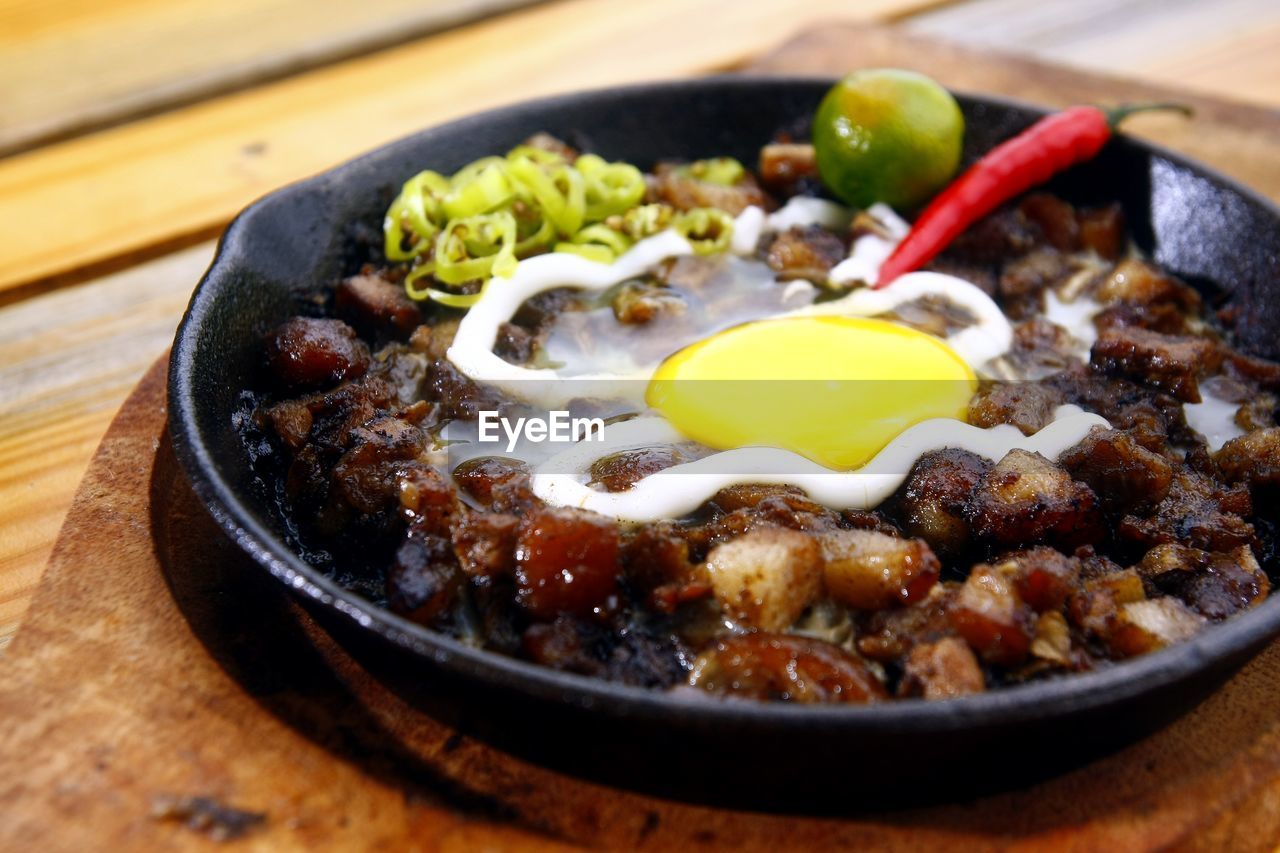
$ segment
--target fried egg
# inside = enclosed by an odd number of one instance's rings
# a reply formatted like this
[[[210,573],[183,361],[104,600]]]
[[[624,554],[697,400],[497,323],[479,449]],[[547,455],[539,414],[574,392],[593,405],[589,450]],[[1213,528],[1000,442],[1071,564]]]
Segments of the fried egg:
[[[883,227],[856,240],[848,258],[831,270],[827,281],[779,283],[764,263],[750,259],[762,233],[815,223],[842,229],[853,217],[847,209],[821,199],[795,199],[771,215],[753,206],[736,218],[728,265],[753,268],[763,297],[746,300],[752,310],[736,313],[712,312],[689,340],[661,339],[656,346],[605,347],[588,359],[571,346],[557,349],[554,367],[512,365],[493,352],[500,330],[532,296],[559,287],[594,295],[653,271],[663,262],[693,254],[693,246],[672,230],[647,238],[608,265],[558,252],[522,260],[511,278],[492,283],[461,321],[447,357],[465,376],[532,404],[552,408],[585,398],[623,400],[637,417],[609,425],[601,441],[582,441],[537,462],[532,483],[535,494],[552,505],[578,506],[637,523],[691,512],[725,486],[741,483],[780,483],[802,487],[814,500],[836,509],[874,507],[899,486],[917,458],[929,450],[958,446],[995,461],[1016,447],[1054,457],[1106,420],[1070,406],[1060,407],[1053,422],[1029,438],[1010,425],[979,430],[963,420],[984,367],[1010,350],[1014,332],[1002,311],[980,288],[959,278],[934,272],[907,273],[883,290],[859,287],[822,302],[817,295],[856,282],[870,283],[908,226],[880,204],[867,211]],[[625,492],[606,492],[590,485],[591,463],[618,451],[663,445],[698,448],[691,460],[642,478]],[[973,322],[937,337],[886,317],[902,306],[931,298],[952,306]]]

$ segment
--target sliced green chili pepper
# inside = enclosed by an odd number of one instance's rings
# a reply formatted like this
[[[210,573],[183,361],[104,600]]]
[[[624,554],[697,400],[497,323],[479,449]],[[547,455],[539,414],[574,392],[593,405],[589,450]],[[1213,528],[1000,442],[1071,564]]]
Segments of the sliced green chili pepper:
[[[656,234],[670,226],[675,213],[674,209],[668,205],[657,203],[634,207],[621,216],[621,230],[631,238],[637,241]]]
[[[613,250],[604,245],[596,244],[579,244],[568,242],[561,242],[556,244],[555,251],[561,253],[574,254],[595,262],[605,264],[612,263],[615,257]]]
[[[439,220],[439,199],[449,191],[449,181],[443,175],[427,170],[419,173],[404,184],[400,193],[390,207],[384,220],[384,252],[389,260],[398,261],[408,260],[426,251],[432,245],[432,239],[441,227],[434,220]],[[413,238],[409,248],[405,248],[406,237]]]
[[[740,162],[735,159],[726,157],[718,157],[696,161],[681,169],[682,173],[701,181],[714,184],[729,186],[737,184],[745,174],[745,169]]]
[[[584,155],[575,162],[575,167],[584,175],[586,202],[585,218],[589,222],[601,221],[610,216],[623,213],[638,204],[644,198],[645,186],[643,175],[635,166],[625,163],[609,163],[594,155]]]
[[[715,208],[695,208],[679,215],[673,222],[674,229],[687,239],[693,247],[695,254],[704,255],[725,251],[729,246],[733,230],[733,218],[723,211]]]
[[[506,175],[506,161],[499,160],[476,171],[470,179],[462,183],[454,182],[452,191],[442,199],[441,205],[445,216],[450,220],[488,213],[508,203],[514,196],[514,191]]]
[[[516,222],[508,210],[451,221],[437,238],[435,252],[435,277],[445,284],[456,284],[493,275],[507,277],[513,274],[517,263],[514,252],[516,241]]]
[[[509,161],[508,168],[510,177],[522,184],[539,207],[561,235],[570,236],[582,227],[585,214],[585,193],[584,180],[581,173],[565,164],[545,169],[529,157],[517,156]]]

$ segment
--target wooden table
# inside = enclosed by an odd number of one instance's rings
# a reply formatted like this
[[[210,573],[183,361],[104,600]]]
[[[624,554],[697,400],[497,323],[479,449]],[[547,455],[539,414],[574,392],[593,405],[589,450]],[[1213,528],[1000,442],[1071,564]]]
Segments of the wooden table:
[[[79,0],[53,5],[30,0],[0,0],[0,321],[0,651],[16,631],[78,482],[111,417],[148,365],[163,353],[192,288],[212,255],[212,239],[239,208],[265,192],[421,127],[492,105],[556,91],[733,69],[820,21],[862,19],[984,46],[1025,51],[1060,62],[1125,74],[1272,107],[1280,105],[1280,6],[1269,0],[1138,2],[1077,0],[1025,3],[1008,0],[870,0],[787,4],[757,0],[570,0],[537,4],[512,0],[367,0],[360,4],[312,0],[248,0],[223,7],[187,0]]]

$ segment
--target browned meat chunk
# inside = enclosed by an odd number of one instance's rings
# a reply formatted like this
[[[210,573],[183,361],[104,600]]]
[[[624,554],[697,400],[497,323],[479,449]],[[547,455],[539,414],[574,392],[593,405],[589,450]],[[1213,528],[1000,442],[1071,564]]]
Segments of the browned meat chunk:
[[[1082,657],[1073,646],[1069,625],[1060,610],[1052,610],[1040,614],[1036,621],[1035,634],[1030,647],[1030,655],[1042,664],[1060,667],[1074,668],[1080,663]]]
[[[1136,380],[1170,393],[1181,401],[1199,403],[1201,399],[1196,379],[1215,370],[1222,360],[1217,345],[1208,339],[1166,335],[1140,328],[1129,327],[1102,331],[1091,352],[1091,363],[1102,372]]]
[[[1095,543],[1102,539],[1104,531],[1095,495],[1088,486],[1074,481],[1068,473],[1038,454],[1014,449],[983,477],[969,504],[969,515],[976,537],[998,546],[1011,547],[1049,543],[1065,548]]]
[[[494,353],[504,360],[512,364],[521,365],[526,364],[532,356],[535,339],[534,334],[524,327],[510,322],[504,322],[499,326],[496,340],[493,349]]]
[[[421,624],[432,625],[451,608],[460,590],[462,578],[448,538],[430,534],[407,538],[399,549],[387,580],[389,604],[393,610]]]
[[[1050,377],[1044,381],[1062,392],[1068,402],[1097,413],[1107,419],[1116,429],[1125,430],[1142,446],[1157,453],[1169,454],[1168,437],[1170,432],[1185,427],[1181,404],[1170,396],[1122,378],[1107,376],[1083,366],[1077,366]]]
[[[999,278],[998,289],[1006,313],[1015,318],[1027,317],[1040,309],[1043,291],[1068,277],[1075,269],[1068,257],[1049,249],[1041,249],[1017,259],[1006,265]]]
[[[1035,193],[1026,197],[1019,205],[1019,210],[1026,219],[1039,227],[1049,245],[1060,252],[1071,252],[1080,247],[1080,226],[1074,208],[1068,203],[1052,195],[1045,193]]]
[[[1132,657],[1150,652],[1189,638],[1199,631],[1206,623],[1206,619],[1175,598],[1163,597],[1127,603],[1119,608],[1107,637],[1107,647],[1112,656],[1120,658]]]
[[[970,545],[970,527],[965,515],[970,496],[991,466],[987,460],[966,451],[952,449],[926,452],[915,464],[901,489],[891,500],[891,511],[906,535],[925,539],[934,551],[947,559],[964,552]]]
[[[617,589],[618,571],[619,532],[616,523],[596,514],[572,508],[537,508],[520,518],[515,553],[516,563],[517,601],[535,618],[545,619],[561,614],[587,615],[607,609]]]
[[[777,235],[770,245],[765,256],[766,263],[784,279],[805,279],[818,282],[825,281],[829,271],[845,258],[846,247],[840,238],[819,225],[795,226]]]
[[[361,376],[368,368],[370,357],[367,346],[358,338],[351,327],[339,320],[293,317],[275,330],[268,339],[266,349],[268,366],[277,382],[283,387],[295,390],[315,389],[334,385],[344,380]]]
[[[1198,613],[1214,621],[1224,619],[1261,601],[1270,592],[1270,582],[1248,546],[1242,546],[1229,553],[1212,553],[1175,544],[1166,544],[1150,550],[1137,569],[1160,589],[1178,597]]]
[[[912,603],[923,598],[939,577],[940,562],[923,539],[903,539],[870,530],[836,530],[822,534],[819,539],[825,562],[824,575],[827,592],[836,599],[856,609],[873,610]]]
[[[267,409],[265,413],[272,428],[288,448],[297,451],[305,444],[313,424],[313,415],[305,400],[286,400]]]
[[[1207,550],[1230,551],[1242,545],[1256,544],[1254,527],[1244,519],[1252,514],[1252,504],[1248,490],[1239,486],[1228,490],[1207,477],[1185,470],[1174,472],[1168,495],[1146,517],[1124,516],[1115,530],[1120,537],[1148,548],[1164,543],[1179,542]]]
[[[1272,488],[1280,484],[1280,428],[1275,427],[1254,432],[1229,440],[1213,457],[1223,478],[1227,483],[1243,483],[1252,488]]]
[[[759,175],[764,186],[772,192],[786,196],[794,195],[803,182],[818,178],[815,148],[809,144],[787,143],[773,143],[762,147],[759,159]]]
[[[619,289],[612,302],[612,307],[615,317],[622,324],[645,324],[660,316],[672,316],[684,313],[687,307],[684,297],[677,291],[670,288],[644,282],[629,282]]]
[[[450,525],[459,512],[460,505],[455,490],[442,474],[433,468],[416,463],[404,467],[397,484],[400,507],[416,527],[448,537]]]
[[[531,488],[529,474],[522,463],[516,460],[494,457],[482,457],[461,463],[453,470],[453,476],[459,487],[482,506],[497,512],[521,513],[537,502]]]
[[[985,691],[985,680],[980,666],[973,652],[965,642],[957,638],[947,637],[936,642],[915,646],[907,657],[898,691],[900,697],[921,697],[932,700],[979,693]]]
[[[609,492],[627,491],[643,478],[686,461],[682,453],[668,445],[623,451],[602,457],[590,466],[591,483],[601,485]]]
[[[806,703],[865,703],[887,698],[885,688],[862,661],[837,647],[815,639],[788,635],[755,633],[723,639],[699,657],[690,676],[690,683],[712,693]]]
[[[596,620],[561,615],[549,623],[535,623],[524,631],[521,642],[524,653],[531,660],[545,666],[644,687],[668,687],[686,678],[684,654],[672,637],[637,625],[605,625]]]
[[[972,425],[987,428],[1002,424],[1013,424],[1025,435],[1032,435],[1051,422],[1055,409],[1064,402],[1061,393],[1052,387],[1030,382],[990,384],[981,389],[971,401],[967,419]]]
[[[410,337],[409,346],[415,352],[421,353],[433,361],[438,361],[446,358],[447,352],[452,343],[460,322],[456,319],[439,319],[429,326],[424,324],[417,327]]]
[[[373,274],[361,274],[346,279],[338,284],[335,295],[335,307],[340,316],[369,336],[385,335],[404,340],[415,330],[422,320],[417,304],[407,296],[403,286]]]
[[[1116,624],[1119,609],[1129,603],[1146,600],[1145,587],[1136,569],[1125,569],[1090,577],[1069,599],[1067,611],[1072,623],[1092,637],[1105,643]]]
[[[1094,323],[1100,331],[1137,327],[1168,335],[1186,335],[1189,330],[1187,318],[1178,306],[1170,303],[1163,303],[1147,306],[1130,303],[1116,303],[1104,309],[1094,317]]]
[[[948,609],[948,615],[953,628],[985,661],[1004,666],[1016,665],[1026,659],[1035,630],[1035,615],[1018,594],[1013,578],[996,567],[980,564],[973,568],[957,596]]]
[[[754,530],[713,548],[707,556],[706,572],[714,594],[729,617],[741,625],[765,631],[778,631],[788,628],[820,594],[823,576],[822,553],[813,538],[789,529],[767,527]]]
[[[717,208],[735,216],[750,206],[770,207],[768,198],[749,174],[736,184],[731,186],[703,181],[682,172],[680,167],[660,163],[649,181],[647,200],[651,202],[663,202],[683,211],[703,207]]]
[[[1058,461],[1075,479],[1088,485],[1100,499],[1107,510],[1113,512],[1128,512],[1144,510],[1161,502],[1169,492],[1173,474],[1172,467],[1166,459],[1142,447],[1127,433],[1096,426],[1081,443],[1061,454]]]
[[[406,467],[403,463],[416,457],[422,449],[424,437],[420,429],[398,418],[388,416],[377,419],[353,431],[352,447],[340,458],[333,471],[333,481],[337,492],[349,506],[361,513],[374,514],[400,503],[400,483]]]
[[[1135,259],[1126,259],[1118,264],[1112,272],[1099,286],[1095,296],[1101,302],[1124,302],[1146,306],[1162,303],[1171,303],[1188,312],[1198,311],[1200,304],[1200,296],[1195,290],[1165,274],[1144,261]]]
[[[932,642],[955,633],[948,616],[948,609],[962,586],[954,582],[941,582],[934,585],[924,599],[904,608],[881,610],[868,614],[857,639],[857,651],[871,659],[885,663],[900,662],[911,649],[920,644]]]
[[[1125,246],[1124,219],[1120,204],[1114,203],[1105,207],[1081,211],[1078,216],[1080,245],[1084,249],[1092,251],[1105,260],[1114,261],[1119,258]]]
[[[674,523],[665,522],[639,527],[623,540],[621,556],[625,574],[632,587],[641,593],[649,596],[650,605],[661,612],[671,613],[681,604],[709,596],[712,591],[704,566],[694,563],[691,557],[688,541]]]
[[[454,552],[463,571],[472,578],[493,579],[512,575],[515,568],[515,553],[519,520],[515,515],[493,512],[467,512],[453,525],[451,533]]]
[[[993,564],[995,570],[1013,581],[1014,587],[1023,601],[1035,611],[1040,612],[1055,610],[1063,605],[1073,590],[1080,572],[1080,561],[1073,557],[1068,557],[1055,549],[1046,547],[1038,547],[1025,551],[1009,554]]]
[[[1237,411],[1234,420],[1239,427],[1247,432],[1258,430],[1268,430],[1280,425],[1280,399],[1274,394],[1267,392],[1258,392],[1245,400]]]

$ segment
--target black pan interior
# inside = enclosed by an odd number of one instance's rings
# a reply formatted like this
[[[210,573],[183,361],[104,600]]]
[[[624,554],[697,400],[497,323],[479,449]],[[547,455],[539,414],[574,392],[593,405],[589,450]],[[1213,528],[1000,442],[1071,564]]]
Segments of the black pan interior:
[[[419,675],[406,690],[444,715],[508,746],[614,781],[705,799],[729,791],[731,800],[778,807],[840,761],[874,770],[874,793],[890,802],[918,771],[906,758],[926,756],[941,780],[965,772],[966,784],[1002,785],[1058,769],[1157,727],[1193,705],[1280,629],[1280,600],[1273,600],[1180,646],[1105,671],[942,703],[906,702],[867,708],[804,708],[698,701],[602,683],[469,649],[395,616],[342,589],[286,547],[280,519],[254,489],[249,461],[231,421],[241,390],[256,382],[263,333],[313,303],[309,295],[356,268],[377,236],[383,209],[402,180],[424,167],[448,172],[482,155],[502,152],[536,131],[548,131],[608,157],[648,165],[658,158],[731,155],[750,163],[763,142],[810,114],[831,81],[716,78],[572,95],[505,108],[419,133],[256,202],[231,224],[177,334],[170,369],[170,427],[178,457],[214,518],[247,553],[285,583],[388,680],[425,666],[436,689],[423,694]],[[1051,189],[1078,205],[1119,200],[1141,249],[1237,311],[1240,343],[1261,355],[1280,355],[1280,214],[1273,205],[1213,173],[1143,144],[1118,137],[1098,157],[1055,178]],[[962,95],[968,161],[1032,122],[1042,113],[1023,105]],[[760,769],[769,767],[773,784],[760,785]],[[733,788],[751,770],[751,784]],[[527,737],[531,720],[542,734]]]

